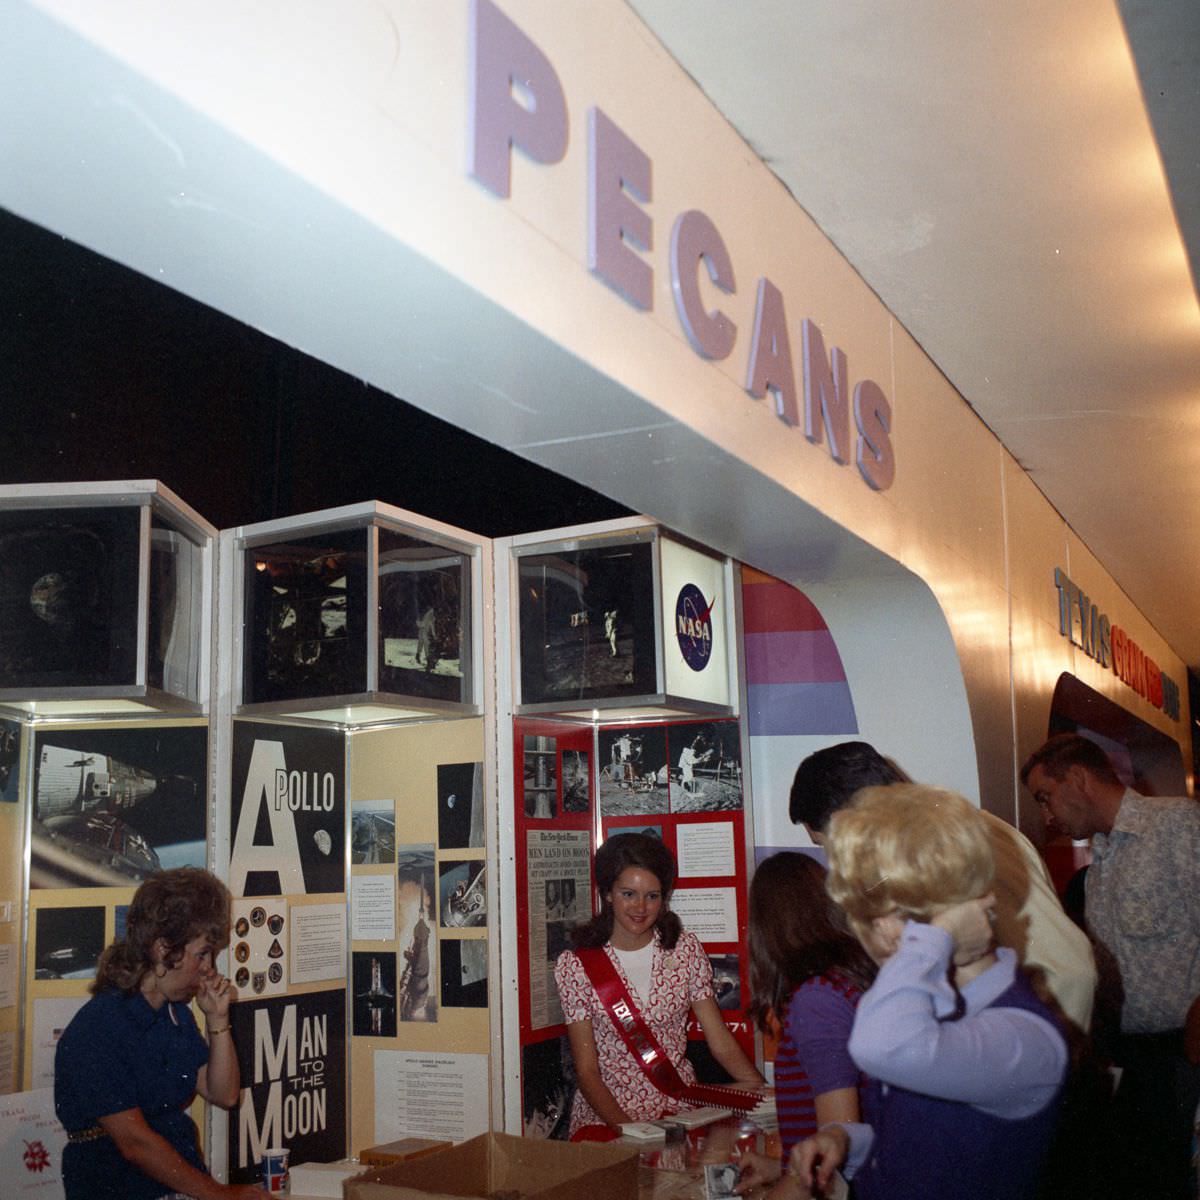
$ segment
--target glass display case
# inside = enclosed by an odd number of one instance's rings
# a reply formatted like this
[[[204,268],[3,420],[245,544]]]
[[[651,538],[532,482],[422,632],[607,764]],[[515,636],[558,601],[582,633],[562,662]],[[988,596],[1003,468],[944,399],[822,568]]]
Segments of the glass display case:
[[[692,546],[652,525],[619,530],[563,536],[551,540],[513,539],[512,577],[518,623],[516,666],[519,712],[570,712],[619,708],[731,713],[728,620],[730,615],[728,561]]]
[[[32,712],[62,714],[146,709],[199,710],[206,700],[208,637],[206,622],[214,529],[156,480],[113,483],[0,487],[0,704]]]
[[[470,535],[377,502],[297,517],[234,531],[239,552],[242,608],[240,713],[273,712],[352,723],[379,721],[433,713],[477,714],[474,623],[480,590],[481,542]]]

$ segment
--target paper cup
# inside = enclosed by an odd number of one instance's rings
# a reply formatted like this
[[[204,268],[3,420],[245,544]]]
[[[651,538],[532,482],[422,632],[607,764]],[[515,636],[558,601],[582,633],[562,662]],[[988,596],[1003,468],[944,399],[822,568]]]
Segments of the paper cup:
[[[261,1162],[263,1187],[270,1195],[285,1195],[289,1194],[288,1149],[272,1149],[264,1152]]]

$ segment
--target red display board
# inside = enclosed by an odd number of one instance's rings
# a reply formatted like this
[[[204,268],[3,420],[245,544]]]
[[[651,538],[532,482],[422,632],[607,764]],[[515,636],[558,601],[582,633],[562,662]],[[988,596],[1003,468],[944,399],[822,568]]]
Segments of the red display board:
[[[521,718],[514,721],[516,887],[520,981],[519,1012],[526,1133],[548,1137],[559,1131],[566,1100],[559,1093],[566,1034],[553,977],[554,959],[568,944],[568,930],[599,908],[590,877],[594,847],[617,832],[645,832],[660,837],[674,854],[679,870],[671,904],[702,943],[713,965],[715,995],[727,1025],[752,1059],[753,1031],[745,1013],[749,997],[745,947],[748,914],[743,785],[739,725],[736,720],[623,723],[596,727],[555,720]],[[703,1040],[694,1018],[688,1030],[703,1061]]]

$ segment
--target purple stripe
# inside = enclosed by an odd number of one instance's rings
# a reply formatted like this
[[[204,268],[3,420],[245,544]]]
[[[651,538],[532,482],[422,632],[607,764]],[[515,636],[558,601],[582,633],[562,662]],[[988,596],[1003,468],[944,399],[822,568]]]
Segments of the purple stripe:
[[[854,734],[859,732],[848,684],[842,683],[749,684],[747,688],[747,710],[750,736],[772,736],[814,734]]]
[[[811,857],[823,867],[827,866],[827,860],[825,852],[821,847],[789,845],[785,846],[769,846],[755,845],[754,858],[756,868],[767,858],[784,851],[803,853]]]
[[[746,634],[744,640],[747,682],[755,684],[843,682],[845,674],[833,637],[827,630]]]

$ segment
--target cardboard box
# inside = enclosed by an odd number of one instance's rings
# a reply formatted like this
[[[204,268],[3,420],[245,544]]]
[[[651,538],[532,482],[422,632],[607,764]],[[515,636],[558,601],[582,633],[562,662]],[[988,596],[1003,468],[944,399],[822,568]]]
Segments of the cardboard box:
[[[398,1164],[377,1168],[344,1183],[344,1200],[416,1200],[419,1196],[447,1200],[504,1196],[504,1200],[637,1200],[638,1172],[638,1150],[630,1146],[578,1144],[515,1137],[491,1132],[469,1140],[457,1146]]]
[[[307,1163],[290,1167],[290,1192],[297,1196],[343,1200],[343,1181],[363,1172],[364,1168],[361,1163],[351,1160],[342,1160],[330,1163]]]
[[[359,1153],[358,1158],[364,1168],[368,1166],[382,1166],[409,1160],[433,1152],[451,1148],[453,1144],[451,1141],[416,1137],[408,1137],[366,1148]]]

